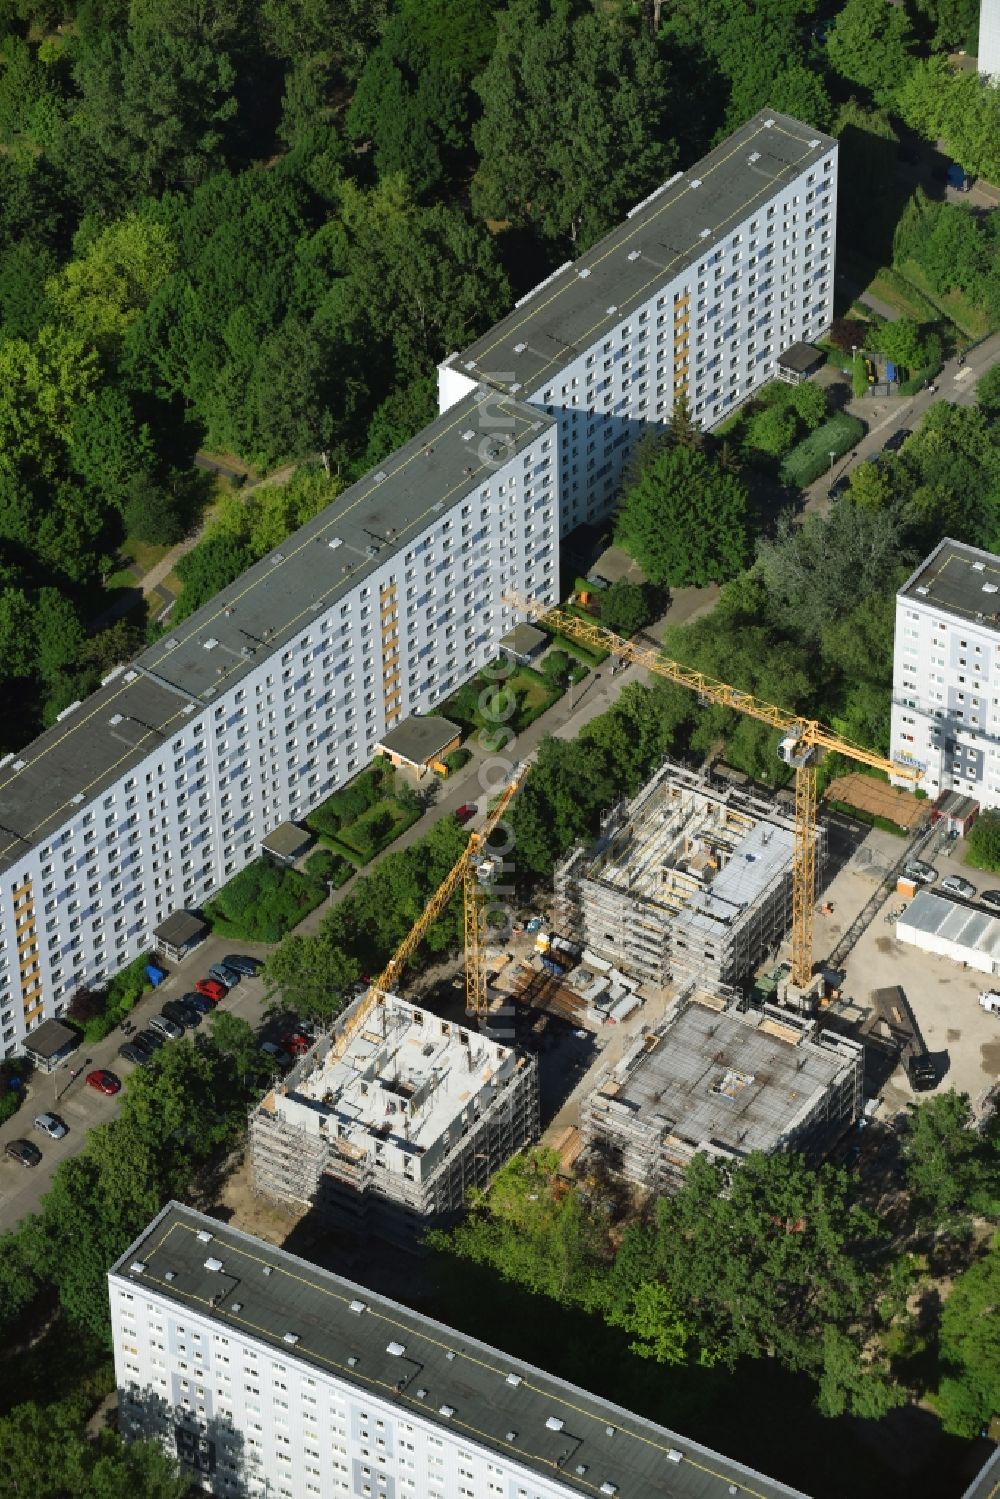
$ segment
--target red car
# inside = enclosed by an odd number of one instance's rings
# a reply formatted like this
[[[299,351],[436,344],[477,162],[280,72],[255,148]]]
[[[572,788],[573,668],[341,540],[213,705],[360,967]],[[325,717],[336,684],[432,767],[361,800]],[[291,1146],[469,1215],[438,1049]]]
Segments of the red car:
[[[309,1049],[311,1044],[308,1038],[302,1033],[290,1030],[280,1034],[280,1046],[291,1055],[297,1057],[304,1055]]]
[[[195,984],[194,988],[200,994],[216,1003],[222,1002],[227,992],[225,986],[217,981],[208,979],[200,979]]]
[[[470,821],[477,814],[478,808],[477,804],[464,804],[457,809],[455,815],[459,822],[463,825]]]
[[[98,1069],[87,1074],[86,1081],[88,1085],[108,1096],[113,1096],[121,1090],[121,1080],[112,1072],[105,1069]]]

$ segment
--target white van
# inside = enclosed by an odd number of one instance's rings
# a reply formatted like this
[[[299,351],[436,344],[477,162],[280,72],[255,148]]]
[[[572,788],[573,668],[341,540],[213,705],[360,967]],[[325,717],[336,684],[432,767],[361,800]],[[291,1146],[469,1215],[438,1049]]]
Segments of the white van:
[[[987,1011],[996,1014],[1000,1014],[1000,991],[983,991],[979,997],[979,1003],[982,1008]]]

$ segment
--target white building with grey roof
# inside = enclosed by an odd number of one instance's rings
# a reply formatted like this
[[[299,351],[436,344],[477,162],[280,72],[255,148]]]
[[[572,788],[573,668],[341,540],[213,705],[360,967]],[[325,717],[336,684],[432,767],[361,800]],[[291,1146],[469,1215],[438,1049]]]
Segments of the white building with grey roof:
[[[679,173],[630,211],[624,222],[521,299],[510,314],[468,348],[450,356],[439,369],[439,402],[445,411],[478,381],[544,408],[559,419],[561,532],[603,517],[616,499],[626,464],[642,435],[668,422],[677,398],[686,397],[692,417],[707,430],[723,420],[758,387],[777,376],[779,355],[796,343],[813,340],[830,326],[833,308],[838,142],[801,121],[763,109],[687,170]]]
[[[203,1490],[225,1499],[525,1499],[732,1499],[803,1499],[803,1495],[712,1450],[364,1288],[175,1202],[161,1211],[109,1271],[109,1287],[121,1432],[126,1440],[153,1435],[180,1457]]]
[[[984,808],[1000,807],[1000,557],[945,537],[897,593],[894,652],[890,755],[893,759],[915,765],[923,771],[921,785],[931,798],[949,790],[973,797]]]
[[[112,672],[93,696],[65,710],[46,733],[0,763],[0,1055],[12,1054],[42,1018],[60,1016],[77,987],[99,984],[149,947],[154,929],[174,911],[197,907],[258,853],[261,840],[282,822],[298,820],[368,762],[382,737],[409,714],[425,712],[493,657],[515,616],[501,598],[507,588],[550,601],[556,600],[559,546],[555,421],[545,413],[484,387],[476,389],[131,664]]]

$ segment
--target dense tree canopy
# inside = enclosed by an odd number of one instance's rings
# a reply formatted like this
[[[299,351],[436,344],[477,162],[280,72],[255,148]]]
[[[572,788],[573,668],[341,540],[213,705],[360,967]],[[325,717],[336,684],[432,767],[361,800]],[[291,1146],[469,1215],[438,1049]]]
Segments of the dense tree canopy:
[[[733,577],[747,559],[749,525],[746,490],[740,481],[702,451],[671,444],[661,449],[644,465],[636,481],[624,494],[617,524],[617,537],[636,557],[651,582],[658,585],[704,584]]]

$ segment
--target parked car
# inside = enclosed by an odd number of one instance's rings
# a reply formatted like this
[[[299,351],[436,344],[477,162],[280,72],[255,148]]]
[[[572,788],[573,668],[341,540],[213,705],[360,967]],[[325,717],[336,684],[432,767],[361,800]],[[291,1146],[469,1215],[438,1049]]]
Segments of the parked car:
[[[148,1029],[144,1029],[133,1036],[130,1043],[136,1046],[151,1056],[157,1052],[165,1044],[166,1038],[158,1033]]]
[[[850,482],[850,476],[847,474],[843,474],[834,481],[833,485],[828,488],[828,497],[831,499],[836,499],[849,488]]]
[[[179,1027],[182,1033],[190,1022],[190,1013],[180,1000],[168,1000],[162,1004],[162,1015]]]
[[[47,1112],[41,1114],[34,1119],[34,1127],[52,1139],[57,1140],[63,1138],[68,1132],[67,1126],[59,1116]]]
[[[4,1155],[26,1167],[34,1167],[42,1160],[42,1152],[34,1143],[22,1138],[7,1142]]]
[[[198,993],[217,1003],[221,1002],[225,997],[228,991],[224,985],[213,979],[200,979],[195,983],[195,988]]]
[[[463,826],[477,814],[478,808],[477,804],[464,804],[456,810],[455,816]]]
[[[184,1034],[184,1026],[178,1024],[168,1016],[161,1013],[151,1017],[148,1022],[148,1028],[155,1033],[160,1035],[166,1040],[180,1039]]]
[[[125,1060],[138,1066],[146,1066],[151,1063],[154,1053],[146,1050],[134,1042],[127,1042],[119,1046],[117,1055]]]
[[[882,453],[895,452],[899,450],[904,443],[912,434],[911,429],[900,428],[889,437],[883,445],[882,449]]]
[[[209,978],[221,983],[228,990],[240,982],[241,974],[236,970],[224,964],[217,964],[210,967],[208,971]]]
[[[942,880],[939,889],[943,892],[957,894],[965,898],[970,899],[976,896],[976,887],[969,881],[957,875],[950,875]]]
[[[1000,912],[1000,890],[988,890],[980,892],[978,898],[981,903],[993,910]]]
[[[190,1007],[202,1015],[211,1013],[215,1007],[212,1001],[195,991],[190,991],[181,996],[180,1003]]]
[[[87,1085],[108,1096],[113,1096],[121,1090],[121,1081],[114,1073],[107,1069],[96,1069],[88,1074],[86,1078]]]
[[[938,879],[938,871],[933,865],[918,859],[907,860],[902,871],[906,877],[920,884],[932,884]]]
[[[196,1028],[202,1023],[203,1015],[202,1011],[191,1005],[186,999],[182,998],[174,1002],[180,1018],[179,1022],[187,1028]]]
[[[222,961],[222,966],[235,972],[245,977],[253,977],[262,965],[261,960],[245,955],[226,955]]]
[[[283,1069],[288,1067],[292,1064],[293,1058],[279,1046],[272,1042],[262,1042],[260,1048],[261,1052],[274,1062],[277,1067]]]
[[[289,1030],[282,1033],[279,1039],[281,1047],[294,1058],[305,1054],[309,1050],[311,1042],[307,1036],[300,1031]]]

